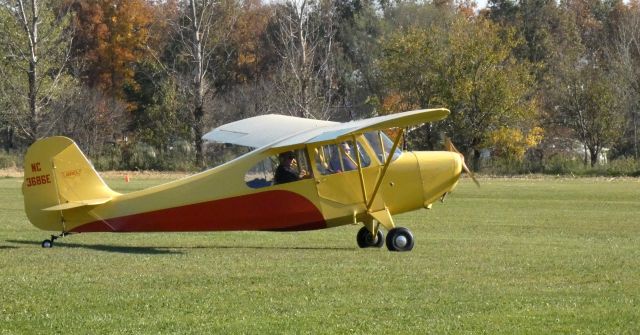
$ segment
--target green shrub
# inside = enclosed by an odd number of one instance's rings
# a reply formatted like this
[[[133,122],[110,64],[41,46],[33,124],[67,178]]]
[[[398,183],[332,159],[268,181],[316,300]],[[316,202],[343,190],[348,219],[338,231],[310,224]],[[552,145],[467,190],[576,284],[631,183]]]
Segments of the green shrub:
[[[22,166],[23,162],[23,158],[19,155],[2,151],[0,151],[0,169],[13,168],[15,168],[19,166]]]
[[[529,160],[524,160],[523,162],[511,161],[500,158],[489,159],[485,160],[481,166],[481,173],[500,175],[517,175],[535,173],[539,173],[551,175],[595,176],[609,176],[613,177],[622,176],[632,176],[636,177],[640,176],[640,161],[633,158],[620,158],[610,161],[609,163],[592,167],[589,165],[585,166],[582,160],[576,157],[572,157],[560,155],[555,155],[542,162],[536,162]]]
[[[481,172],[496,175],[517,175],[537,173],[540,173],[545,169],[537,159],[536,161],[526,159],[522,161],[516,161],[503,158],[495,158],[493,159],[485,159],[481,165]]]
[[[581,174],[585,169],[584,165],[582,160],[577,159],[574,157],[560,155],[556,155],[551,157],[542,163],[542,168],[541,172],[545,174],[560,175]]]
[[[560,175],[593,176],[640,176],[640,161],[630,158],[620,158],[609,162],[609,163],[592,167],[588,163],[586,167],[582,160],[569,158],[560,156],[554,156],[544,163],[543,173],[548,174]]]
[[[612,176],[640,176],[640,160],[636,160],[633,158],[626,158],[622,157],[611,161],[605,165],[598,165],[592,169],[597,175]]]
[[[495,158],[483,160],[480,168],[483,173],[491,174],[496,175],[514,175],[521,174],[523,169],[523,163],[518,161],[511,160],[503,158]],[[467,166],[468,164],[471,169],[471,162],[467,162]]]
[[[640,160],[631,157],[626,158],[620,158],[613,161],[611,163],[614,168],[629,176],[640,176]]]
[[[181,145],[177,145],[164,150],[160,150],[143,142],[138,142],[122,146],[110,146],[92,159],[94,166],[97,170],[144,170],[167,171],[194,171],[193,156],[189,146]]]
[[[101,171],[110,170],[117,170],[121,169],[122,165],[122,153],[119,147],[115,145],[111,145],[103,149],[102,153],[96,157],[92,158],[92,163],[96,169]]]

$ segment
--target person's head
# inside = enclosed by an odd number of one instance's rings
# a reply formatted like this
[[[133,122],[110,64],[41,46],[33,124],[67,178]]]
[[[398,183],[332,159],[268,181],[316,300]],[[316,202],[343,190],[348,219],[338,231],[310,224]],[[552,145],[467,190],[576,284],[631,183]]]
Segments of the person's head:
[[[288,151],[279,154],[279,160],[281,164],[291,164],[291,163],[295,158],[294,152],[292,151]]]
[[[344,152],[348,154],[349,154],[351,150],[350,146],[347,142],[343,142],[341,145]]]

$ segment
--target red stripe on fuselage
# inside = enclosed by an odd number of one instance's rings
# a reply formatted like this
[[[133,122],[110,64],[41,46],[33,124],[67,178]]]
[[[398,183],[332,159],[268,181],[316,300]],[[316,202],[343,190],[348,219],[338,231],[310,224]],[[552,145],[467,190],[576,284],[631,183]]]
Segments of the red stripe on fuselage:
[[[299,194],[287,191],[268,191],[255,194],[229,198],[142,213],[96,221],[74,228],[72,232],[168,232],[252,230],[282,230],[286,231],[307,230],[326,228],[326,223],[321,213],[316,206],[307,199]]]

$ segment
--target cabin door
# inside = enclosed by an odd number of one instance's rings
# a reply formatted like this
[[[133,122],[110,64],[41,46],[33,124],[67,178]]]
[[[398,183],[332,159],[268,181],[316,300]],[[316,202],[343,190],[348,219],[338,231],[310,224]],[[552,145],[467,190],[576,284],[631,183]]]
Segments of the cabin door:
[[[343,142],[324,145],[311,149],[311,155],[314,168],[314,178],[316,182],[318,194],[321,198],[345,205],[366,204],[365,194],[371,194],[376,180],[380,171],[380,166],[372,163],[369,156],[359,141],[357,149],[352,140]],[[363,169],[358,169],[359,164]]]

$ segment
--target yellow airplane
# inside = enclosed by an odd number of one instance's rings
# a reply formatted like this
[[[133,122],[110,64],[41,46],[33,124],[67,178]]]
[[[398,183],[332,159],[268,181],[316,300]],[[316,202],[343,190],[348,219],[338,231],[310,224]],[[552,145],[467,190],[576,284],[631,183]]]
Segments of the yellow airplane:
[[[410,251],[414,245],[413,235],[407,228],[396,227],[391,215],[428,207],[455,187],[463,169],[468,172],[464,159],[450,144],[452,151],[428,152],[402,152],[398,147],[404,128],[443,119],[450,113],[447,109],[427,109],[400,113],[344,123],[307,119],[281,115],[262,115],[223,125],[202,136],[206,140],[241,145],[257,149],[222,165],[185,178],[139,191],[123,194],[110,190],[72,139],[58,136],[41,139],[30,146],[25,157],[23,190],[26,215],[31,223],[42,230],[61,232],[42,242],[42,247],[50,248],[56,239],[72,233],[97,232],[169,232],[258,230],[263,231],[295,231],[321,229],[350,224],[363,224],[356,237],[359,247],[380,247],[386,242],[381,227],[387,231],[386,244],[390,251]],[[399,128],[391,140],[382,130]]]

